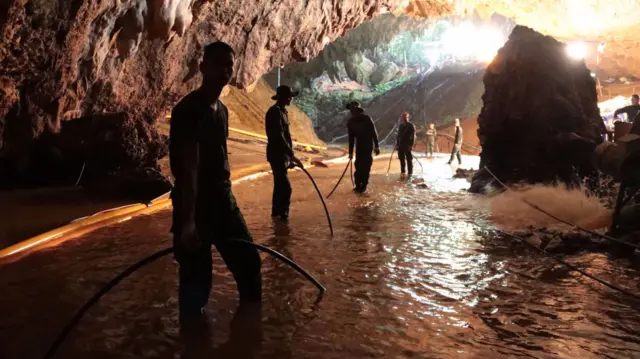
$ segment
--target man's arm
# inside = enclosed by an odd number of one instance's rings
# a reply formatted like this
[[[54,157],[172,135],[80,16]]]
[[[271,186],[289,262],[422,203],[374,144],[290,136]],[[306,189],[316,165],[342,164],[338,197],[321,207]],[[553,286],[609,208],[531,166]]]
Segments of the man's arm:
[[[195,211],[197,195],[198,181],[198,173],[199,151],[197,139],[195,135],[197,131],[189,126],[190,117],[174,112],[172,114],[169,143],[170,149],[170,165],[173,175],[180,184],[178,194],[180,208],[174,209],[180,212],[181,224],[184,231],[188,232],[195,229]]]
[[[411,124],[410,127],[410,141],[409,139],[410,148],[413,148],[415,141],[415,131],[416,133],[415,125]]]
[[[615,111],[613,117],[616,118],[619,114],[624,113],[628,113],[628,112],[631,107],[632,106],[625,106],[625,107],[618,109]],[[628,120],[632,120],[634,119],[630,119]]]
[[[293,151],[290,147],[285,138],[280,116],[280,111],[273,107],[267,112],[265,119],[267,136],[270,141],[275,144],[277,148],[281,150],[290,157],[294,157]]]
[[[369,116],[367,116],[368,119],[370,124],[373,140],[375,147],[375,149],[379,149],[378,137],[376,128],[374,123],[371,117]]]

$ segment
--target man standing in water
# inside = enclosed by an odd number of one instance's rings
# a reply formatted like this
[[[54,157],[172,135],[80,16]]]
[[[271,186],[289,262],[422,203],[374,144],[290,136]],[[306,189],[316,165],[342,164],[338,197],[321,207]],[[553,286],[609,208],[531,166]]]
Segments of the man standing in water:
[[[203,308],[207,304],[212,283],[212,268],[211,245],[214,244],[236,281],[241,303],[261,301],[261,261],[257,250],[247,245],[232,242],[227,239],[253,240],[231,190],[230,171],[227,153],[228,121],[228,110],[219,99],[221,92],[232,78],[235,53],[227,43],[216,42],[206,46],[200,68],[203,79],[200,87],[183,98],[173,109],[169,140],[171,169],[176,182],[171,194],[173,209],[173,223],[171,231],[174,236],[175,257],[179,264],[179,306],[181,318],[196,317],[203,313]]]
[[[461,149],[463,141],[463,131],[460,125],[460,121],[457,117],[455,120],[455,126],[456,130],[454,140],[454,144],[451,155],[450,159],[447,164],[451,164],[456,156],[459,163],[457,164],[461,165]]]
[[[437,132],[433,123],[430,123],[427,132],[426,130],[427,144],[427,155],[433,158],[433,154]]]
[[[267,151],[267,159],[271,167],[274,180],[274,186],[272,200],[272,217],[286,221],[288,219],[290,202],[292,190],[288,177],[287,170],[296,166],[302,166],[301,162],[294,156],[293,149],[293,145],[290,133],[290,125],[286,108],[291,104],[293,97],[297,96],[298,92],[292,91],[290,87],[284,85],[278,87],[276,91],[276,95],[271,98],[277,102],[267,111],[265,120],[266,132],[268,138]]]
[[[410,117],[407,112],[403,112],[401,116],[401,122],[399,126],[398,134],[396,142],[396,148],[400,162],[401,168],[401,174],[405,175],[405,161],[408,176],[411,176],[413,171],[413,162],[412,150],[414,145],[415,135],[415,126],[410,121]]]
[[[370,116],[366,115],[359,102],[353,101],[345,106],[351,112],[351,117],[348,122],[349,154],[349,158],[353,160],[354,143],[356,148],[355,173],[355,186],[354,191],[361,193],[366,191],[368,184],[370,171],[373,161],[372,151],[377,155],[380,153],[376,128]]]
[[[627,116],[627,121],[633,122],[637,114],[640,113],[640,95],[634,94],[631,98],[632,105],[624,107],[619,109],[614,112],[614,116],[613,122],[619,114],[625,113]]]

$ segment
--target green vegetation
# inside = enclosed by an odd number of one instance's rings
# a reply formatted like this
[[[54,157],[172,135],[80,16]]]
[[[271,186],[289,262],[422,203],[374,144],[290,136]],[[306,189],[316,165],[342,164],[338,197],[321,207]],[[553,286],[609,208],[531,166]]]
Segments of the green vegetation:
[[[413,74],[408,76],[404,76],[395,80],[382,84],[376,85],[375,88],[377,95],[380,95],[405,83],[410,80],[416,76],[416,74]]]

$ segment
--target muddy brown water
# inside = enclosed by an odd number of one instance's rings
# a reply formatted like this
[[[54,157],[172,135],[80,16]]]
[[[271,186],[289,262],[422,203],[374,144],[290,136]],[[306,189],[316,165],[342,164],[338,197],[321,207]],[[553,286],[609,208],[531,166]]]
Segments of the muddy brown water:
[[[94,306],[61,346],[57,358],[488,358],[497,357],[570,358],[631,358],[640,356],[640,326],[637,303],[581,277],[523,247],[491,235],[488,215],[469,203],[478,200],[461,190],[469,185],[463,180],[450,179],[451,171],[443,158],[430,162],[423,159],[426,174],[417,174],[430,188],[398,180],[398,174],[386,175],[386,161],[376,162],[369,194],[355,196],[344,182],[329,202],[336,233],[331,239],[320,203],[302,172],[291,174],[294,192],[290,224],[273,224],[270,218],[271,177],[263,177],[233,187],[256,240],[288,256],[315,275],[328,289],[323,299],[316,303],[317,289],[279,261],[263,258],[264,296],[261,311],[236,315],[237,297],[234,284],[219,257],[215,258],[214,289],[207,309],[208,321],[200,328],[181,336],[176,305],[176,266],[171,257],[160,259],[125,280]],[[0,358],[39,358],[77,308],[111,278],[136,261],[169,245],[170,212],[166,211],[99,230],[0,267]],[[624,288],[639,292],[636,270],[622,260],[611,259],[602,253],[567,254],[564,259]],[[329,192],[342,169],[338,166],[311,170],[323,191]]]

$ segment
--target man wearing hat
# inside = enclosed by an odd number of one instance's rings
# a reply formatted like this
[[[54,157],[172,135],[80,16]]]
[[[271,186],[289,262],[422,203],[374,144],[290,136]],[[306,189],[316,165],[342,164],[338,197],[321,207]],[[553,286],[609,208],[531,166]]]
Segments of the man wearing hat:
[[[288,220],[291,192],[292,192],[290,182],[287,174],[287,170],[296,166],[302,166],[301,161],[294,156],[293,147],[289,126],[288,113],[285,107],[291,104],[293,97],[298,95],[298,91],[294,91],[288,86],[285,85],[277,87],[276,94],[271,98],[277,102],[267,111],[265,120],[266,132],[268,138],[267,151],[267,158],[271,167],[274,180],[274,187],[272,201],[272,216],[284,220]]]
[[[370,170],[373,162],[372,151],[377,155],[380,153],[376,128],[370,116],[366,115],[359,102],[353,101],[345,106],[351,112],[351,117],[348,122],[349,154],[349,158],[353,160],[354,141],[356,146],[355,175],[355,191],[361,193],[366,191],[369,179]]]
[[[410,121],[410,114],[404,111],[401,116],[401,121],[399,128],[395,147],[397,151],[401,166],[401,174],[405,175],[405,161],[406,163],[406,168],[408,176],[412,176],[413,166],[413,162],[412,150],[414,145],[415,135],[415,126]]]

